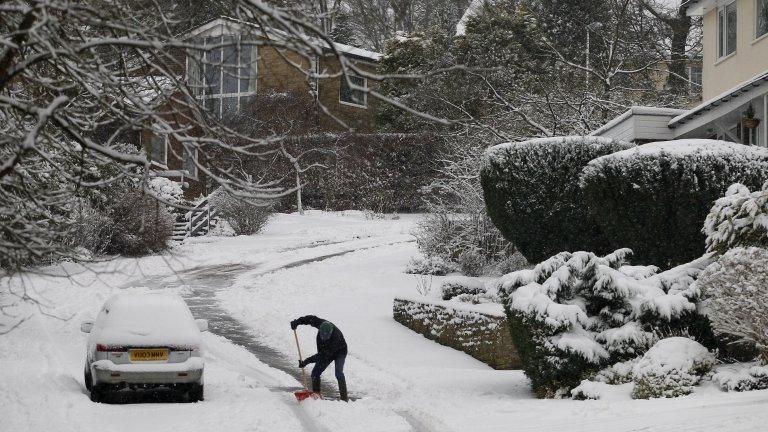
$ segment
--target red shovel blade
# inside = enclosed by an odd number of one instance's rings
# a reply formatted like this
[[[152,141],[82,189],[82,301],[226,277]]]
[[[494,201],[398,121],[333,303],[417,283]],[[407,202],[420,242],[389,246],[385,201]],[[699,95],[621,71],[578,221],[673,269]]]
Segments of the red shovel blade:
[[[319,394],[314,392],[310,390],[304,390],[298,391],[294,393],[295,397],[296,397],[297,401],[301,402],[302,401],[309,398],[316,399],[320,399],[321,397]]]

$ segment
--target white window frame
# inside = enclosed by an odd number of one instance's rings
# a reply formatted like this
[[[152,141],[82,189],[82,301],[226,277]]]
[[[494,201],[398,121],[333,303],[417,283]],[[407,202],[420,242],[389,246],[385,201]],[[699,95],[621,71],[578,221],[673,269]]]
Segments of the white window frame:
[[[718,6],[716,20],[717,29],[716,34],[716,45],[717,61],[718,63],[736,54],[738,43],[738,23],[739,17],[737,0],[731,0]],[[733,5],[736,7],[736,27],[735,31],[736,37],[732,51],[728,52],[727,38],[728,36],[728,24],[727,9]]]
[[[187,177],[196,180],[198,179],[199,169],[197,165],[199,155],[197,146],[187,145],[183,145],[182,162],[182,169],[187,172]],[[193,151],[193,162],[192,171],[187,170],[186,163],[186,156],[191,150]]]
[[[756,42],[765,38],[768,37],[768,22],[765,33],[761,34],[758,34],[759,30],[759,22],[758,24],[759,16],[759,7],[762,3],[767,10],[768,8],[768,1],[764,0],[755,0],[755,17],[754,26],[755,24],[754,41],[752,42]]]
[[[222,117],[224,112],[223,103],[224,99],[231,98],[236,98],[236,112],[242,108],[242,98],[256,95],[258,90],[258,45],[255,43],[246,45],[252,49],[251,59],[249,65],[253,73],[249,80],[248,88],[254,90],[240,91],[240,85],[238,77],[238,92],[228,93],[221,93],[213,95],[204,93],[207,86],[205,69],[207,52],[203,52],[203,69],[201,73],[200,79],[203,90],[198,97],[202,102],[204,106],[210,100],[218,99],[218,110],[214,114],[218,117]],[[220,34],[216,35],[206,35],[202,36],[204,40],[208,38],[219,38],[234,37],[238,42],[238,46],[242,47],[242,36],[230,34]],[[218,65],[219,69],[219,86],[223,91],[224,80],[223,47],[221,47],[222,53],[221,65]],[[237,70],[240,71],[244,66],[241,62],[241,56],[238,54]],[[189,61],[187,61],[187,76],[189,76]],[[249,82],[253,80],[253,87]]]
[[[151,133],[149,151],[150,149],[149,156],[151,164],[167,170],[168,164],[169,138],[168,135],[162,134],[164,149],[164,161],[162,162],[154,160],[154,148],[155,138],[159,137],[159,133],[154,129],[150,129]]]
[[[352,102],[342,100],[342,87],[346,82],[347,78],[348,77],[342,74],[340,77],[339,86],[339,95],[338,99],[340,104],[364,109],[368,109],[367,98],[367,91],[363,90],[359,90],[350,88],[352,90],[361,91],[363,95],[363,104],[359,104]],[[361,87],[367,90],[368,88],[368,82],[366,77],[361,76],[357,75],[349,74],[349,78],[355,77],[363,79],[363,84]]]

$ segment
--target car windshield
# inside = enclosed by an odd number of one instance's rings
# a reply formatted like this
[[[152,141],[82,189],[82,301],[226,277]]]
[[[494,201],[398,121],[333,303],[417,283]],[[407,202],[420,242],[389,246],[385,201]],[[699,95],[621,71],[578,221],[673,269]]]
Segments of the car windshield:
[[[98,342],[117,345],[138,346],[158,345],[167,346],[180,346],[195,347],[199,345],[200,333],[185,303],[178,297],[165,294],[122,294],[108,300],[98,325],[97,338]]]

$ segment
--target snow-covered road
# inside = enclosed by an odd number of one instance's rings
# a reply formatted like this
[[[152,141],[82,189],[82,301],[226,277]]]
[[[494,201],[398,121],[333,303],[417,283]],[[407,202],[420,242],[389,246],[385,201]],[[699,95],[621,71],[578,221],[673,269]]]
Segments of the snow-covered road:
[[[29,292],[51,306],[39,310],[24,306],[12,311],[31,318],[6,335],[0,335],[0,431],[94,431],[98,430],[269,431],[642,431],[762,431],[768,423],[768,392],[724,393],[707,384],[691,396],[670,400],[634,401],[623,395],[604,401],[536,400],[530,395],[526,378],[519,371],[496,371],[463,354],[428,341],[391,320],[392,297],[415,293],[415,277],[401,273],[408,259],[417,252],[410,233],[417,219],[367,220],[360,213],[335,214],[313,212],[305,216],[280,215],[263,235],[251,237],[195,239],[164,256],[135,260],[117,259],[85,269],[70,264],[44,269],[53,276],[29,275],[12,281],[4,280],[1,290],[31,288]],[[94,404],[88,399],[82,380],[85,335],[79,333],[79,321],[92,317],[106,297],[116,290],[142,287],[180,292],[196,312],[212,318],[212,332],[204,335],[206,370],[206,401],[198,404],[144,403],[125,405]],[[348,404],[330,400],[297,404],[289,389],[299,386],[293,366],[295,349],[288,321],[309,312],[331,320],[342,329],[351,347],[346,369],[350,390],[358,399]],[[315,339],[311,329],[300,329],[304,350],[311,351]]]

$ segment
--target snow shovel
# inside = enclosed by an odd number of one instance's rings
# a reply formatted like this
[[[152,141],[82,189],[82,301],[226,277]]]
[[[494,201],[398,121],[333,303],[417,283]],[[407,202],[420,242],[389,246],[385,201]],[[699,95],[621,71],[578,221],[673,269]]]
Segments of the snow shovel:
[[[318,393],[316,393],[309,389],[306,373],[303,366],[301,369],[302,384],[304,387],[304,389],[293,393],[294,394],[298,402],[302,401],[309,398],[317,399],[321,397]],[[300,362],[303,360],[301,352],[298,338],[296,329],[294,329],[294,334]]]

